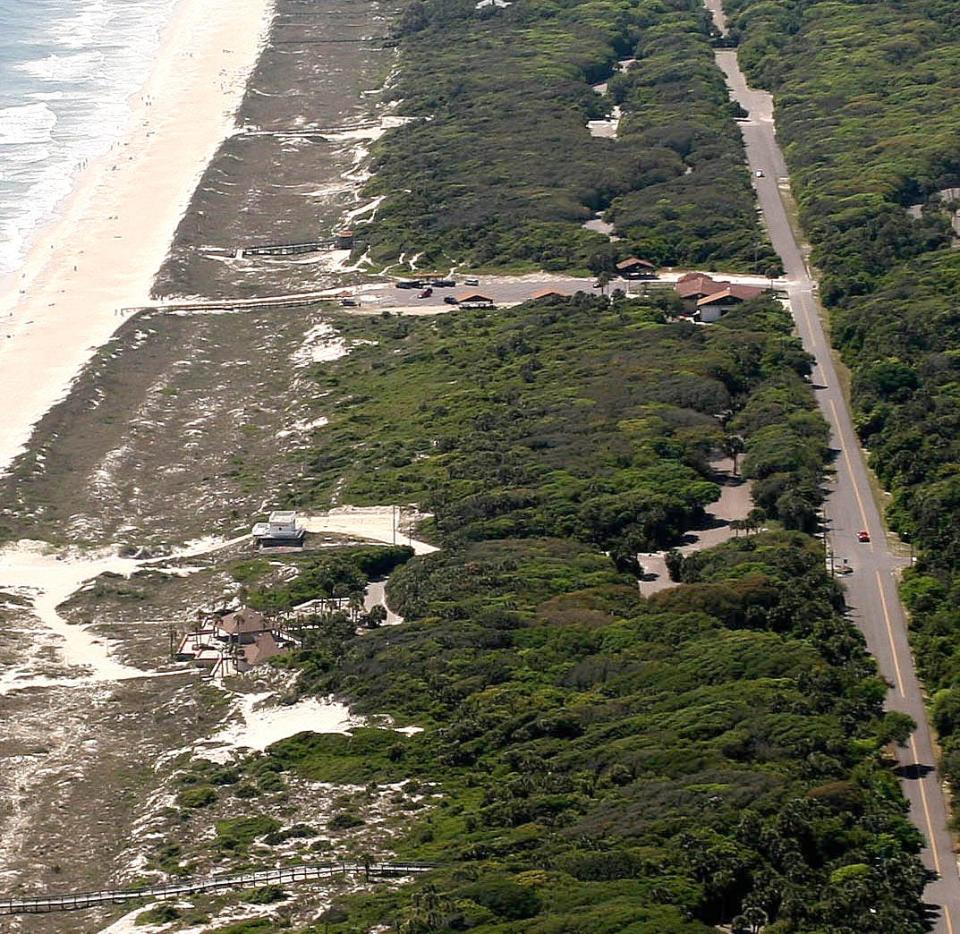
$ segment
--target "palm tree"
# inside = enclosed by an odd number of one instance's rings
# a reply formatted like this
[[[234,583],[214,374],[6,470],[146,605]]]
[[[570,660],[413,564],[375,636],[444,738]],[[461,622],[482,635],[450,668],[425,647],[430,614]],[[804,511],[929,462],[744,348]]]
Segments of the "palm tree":
[[[343,583],[336,583],[332,589],[332,596],[337,609],[340,609],[344,600],[349,597],[350,591],[348,586]]]
[[[738,435],[732,434],[730,435],[725,435],[721,443],[721,448],[724,454],[732,459],[733,465],[733,475],[738,476],[738,462],[739,456],[745,449],[745,444],[743,438]]]
[[[758,507],[756,507],[749,512],[746,518],[748,525],[748,531],[759,532],[767,518],[765,511]]]

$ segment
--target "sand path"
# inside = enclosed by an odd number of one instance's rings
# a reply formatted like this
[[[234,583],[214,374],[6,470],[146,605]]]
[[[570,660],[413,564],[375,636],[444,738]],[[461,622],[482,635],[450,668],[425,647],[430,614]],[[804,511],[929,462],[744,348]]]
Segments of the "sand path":
[[[118,309],[144,303],[197,182],[222,139],[233,129],[235,112],[269,24],[272,0],[181,0],[163,38],[157,64],[134,105],[127,134],[101,158],[84,168],[73,194],[59,211],[59,219],[40,234],[23,267],[0,285],[0,385],[6,404],[6,416],[0,423],[0,470],[5,469],[27,441],[32,427],[65,392],[95,347],[103,344],[122,321]]]
[[[733,474],[732,462],[725,458],[711,462],[721,485],[721,496],[707,511],[708,521],[705,528],[688,532],[684,537],[684,543],[676,549],[683,554],[689,554],[722,544],[737,534],[730,524],[733,520],[744,520],[754,506],[751,494],[751,484]],[[679,585],[670,578],[665,561],[665,551],[651,553],[640,553],[637,557],[644,570],[644,575],[639,582],[640,591],[645,596]]]
[[[404,507],[382,506],[365,507],[355,506],[342,506],[314,516],[301,517],[299,521],[309,533],[332,533],[351,536],[379,543],[409,545],[417,555],[429,554],[438,550],[435,546],[411,538],[409,533],[416,521],[422,518],[421,514]]]

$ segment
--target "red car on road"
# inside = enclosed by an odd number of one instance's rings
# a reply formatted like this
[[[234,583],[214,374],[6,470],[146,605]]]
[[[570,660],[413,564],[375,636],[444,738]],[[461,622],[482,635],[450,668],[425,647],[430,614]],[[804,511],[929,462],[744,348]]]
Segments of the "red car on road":
[[[871,539],[868,531],[864,530],[860,530],[857,535],[858,542],[863,543],[869,543]]]
[[[430,287],[426,287],[418,294],[418,298],[422,299],[431,297],[433,293],[433,289]]]

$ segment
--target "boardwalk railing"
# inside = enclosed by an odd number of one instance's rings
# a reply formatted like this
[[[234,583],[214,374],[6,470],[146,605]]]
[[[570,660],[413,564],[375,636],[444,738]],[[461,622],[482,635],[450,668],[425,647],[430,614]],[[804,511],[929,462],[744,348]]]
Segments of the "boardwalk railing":
[[[119,308],[120,313],[125,316],[147,311],[159,311],[175,313],[183,313],[213,311],[229,311],[247,308],[255,310],[277,307],[293,307],[313,305],[323,302],[334,302],[349,293],[343,292],[318,291],[314,292],[292,293],[285,295],[255,298],[163,300],[144,305]]]
[[[289,884],[327,879],[354,873],[372,877],[401,877],[426,872],[435,867],[431,864],[406,862],[408,863],[346,863],[264,870],[190,880],[164,885],[150,887],[9,899],[0,899],[0,915],[59,912],[84,909],[141,899],[158,900],[232,888],[255,887],[270,884]]]

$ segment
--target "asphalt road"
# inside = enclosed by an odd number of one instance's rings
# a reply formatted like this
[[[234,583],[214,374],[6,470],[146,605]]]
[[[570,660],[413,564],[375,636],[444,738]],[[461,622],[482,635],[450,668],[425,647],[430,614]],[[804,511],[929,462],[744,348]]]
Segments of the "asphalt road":
[[[909,563],[891,550],[822,324],[817,289],[788,218],[782,195],[789,187],[788,171],[776,140],[771,95],[748,88],[733,51],[717,51],[717,61],[725,73],[733,96],[751,116],[740,123],[753,179],[770,237],[785,266],[792,313],[805,348],[817,358],[813,378],[818,402],[832,429],[831,447],[837,452],[835,480],[826,505],[828,535],[836,556],[847,559],[854,572],[844,578],[853,619],[864,634],[869,649],[891,687],[887,700],[888,709],[905,712],[914,718],[918,725],[907,746],[898,750],[901,784],[910,805],[910,818],[928,841],[922,853],[923,863],[940,877],[928,886],[925,899],[938,907],[937,932],[960,934],[960,881],[952,837],[947,828],[948,812],[945,795],[938,776],[932,738],[907,636],[907,620],[897,592],[898,572]],[[871,542],[859,544],[856,533],[862,529],[869,531]]]

